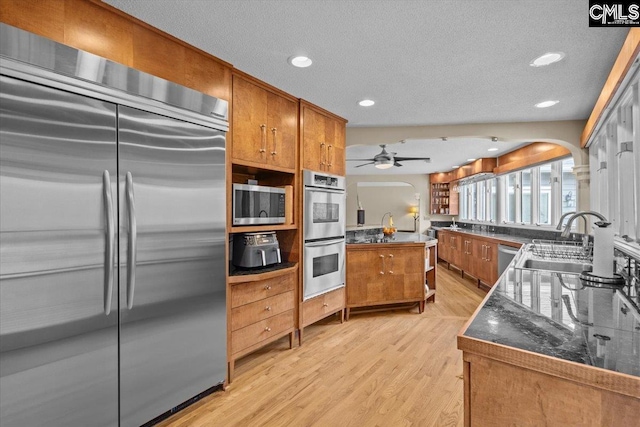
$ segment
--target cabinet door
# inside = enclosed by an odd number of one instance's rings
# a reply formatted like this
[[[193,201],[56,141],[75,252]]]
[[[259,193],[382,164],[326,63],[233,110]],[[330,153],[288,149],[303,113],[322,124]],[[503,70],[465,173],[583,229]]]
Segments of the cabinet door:
[[[491,242],[486,243],[487,248],[485,252],[486,259],[485,260],[486,277],[487,281],[485,283],[491,286],[494,285],[498,278],[498,244]]]
[[[327,163],[328,171],[334,174],[344,176],[346,167],[345,152],[345,123],[339,120],[325,117],[325,128],[327,143]]]
[[[462,243],[461,250],[461,266],[462,270],[467,272],[472,275],[474,275],[473,271],[474,269],[475,260],[474,256],[475,252],[474,247],[474,243],[473,239],[466,237],[461,238]]]
[[[402,300],[419,299],[424,296],[424,250],[421,248],[395,248],[387,254],[386,262],[387,274],[387,295],[389,300]]]
[[[267,95],[268,118],[267,129],[267,162],[272,165],[293,170],[295,170],[295,163],[297,148],[297,103],[293,101],[270,92]]]
[[[449,256],[450,260],[449,262],[459,267],[461,266],[462,256],[462,240],[461,236],[451,233],[450,232],[449,241]]]
[[[233,141],[232,158],[236,160],[243,160],[258,163],[265,163],[267,159],[267,143],[268,131],[267,127],[268,103],[268,92],[253,84],[234,75],[233,82],[233,110],[232,135]]]
[[[438,248],[438,257],[446,262],[450,262],[449,253],[449,241],[450,233],[443,231],[438,231],[437,234],[438,244],[437,242]]]
[[[347,301],[347,306],[360,306],[383,300],[384,294],[384,280],[386,273],[384,267],[384,254],[375,249],[369,250],[347,250],[347,260],[346,279]]]
[[[325,130],[325,117],[317,112],[308,107],[304,106],[302,110],[303,130],[303,168],[311,170],[325,172],[327,171],[326,160],[327,148]]]

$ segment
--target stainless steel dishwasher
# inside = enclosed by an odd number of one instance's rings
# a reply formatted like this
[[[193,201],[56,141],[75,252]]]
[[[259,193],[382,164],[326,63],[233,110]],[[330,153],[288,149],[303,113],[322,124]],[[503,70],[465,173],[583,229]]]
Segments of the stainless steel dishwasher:
[[[504,245],[498,245],[498,276],[501,276],[512,260],[518,251],[519,249]]]

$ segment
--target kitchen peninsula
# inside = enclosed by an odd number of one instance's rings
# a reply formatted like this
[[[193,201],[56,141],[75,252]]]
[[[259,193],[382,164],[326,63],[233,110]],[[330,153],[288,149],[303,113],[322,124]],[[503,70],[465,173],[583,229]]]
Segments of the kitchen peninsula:
[[[383,237],[382,228],[373,227],[347,229],[346,304],[346,319],[348,320],[352,309],[371,308],[381,309],[392,308],[392,305],[418,303],[419,313],[423,312],[426,300],[435,300],[437,247],[437,239],[416,233],[396,233],[392,236]]]
[[[640,313],[638,309],[638,288],[633,279],[638,273],[638,261],[617,251],[618,272],[628,280],[625,286],[594,286],[580,279],[579,271],[590,266],[581,263],[562,260],[541,260],[536,257],[535,244],[528,244],[520,251],[458,336],[458,348],[463,351],[464,379],[465,425],[577,425],[581,426],[636,425],[640,411]]]

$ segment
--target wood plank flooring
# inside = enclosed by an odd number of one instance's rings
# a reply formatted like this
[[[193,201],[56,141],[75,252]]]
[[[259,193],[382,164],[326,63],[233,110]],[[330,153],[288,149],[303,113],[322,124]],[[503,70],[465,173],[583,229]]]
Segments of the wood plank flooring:
[[[418,314],[417,306],[392,311],[354,314],[349,321],[341,324],[335,315],[305,329],[305,340],[302,346],[289,350],[286,337],[236,362],[235,378],[225,392],[214,393],[163,422],[161,427],[236,426],[373,426],[421,426],[463,426],[462,357],[456,346],[456,334],[486,295],[477,289],[475,280],[461,279],[457,270],[448,271],[445,264],[439,264],[436,303],[427,303],[424,314]]]

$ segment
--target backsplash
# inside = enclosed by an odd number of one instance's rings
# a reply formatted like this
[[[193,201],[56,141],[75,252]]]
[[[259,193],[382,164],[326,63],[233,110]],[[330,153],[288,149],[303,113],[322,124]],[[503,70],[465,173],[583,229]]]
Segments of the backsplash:
[[[482,231],[513,236],[528,239],[564,240],[569,240],[578,241],[582,238],[583,234],[577,233],[571,233],[568,238],[561,237],[562,230],[535,229],[527,228],[513,227],[497,225],[481,224],[461,222],[457,222],[456,225],[463,229]],[[450,221],[431,221],[431,227],[449,227],[453,223]],[[589,237],[592,241],[592,236]]]

